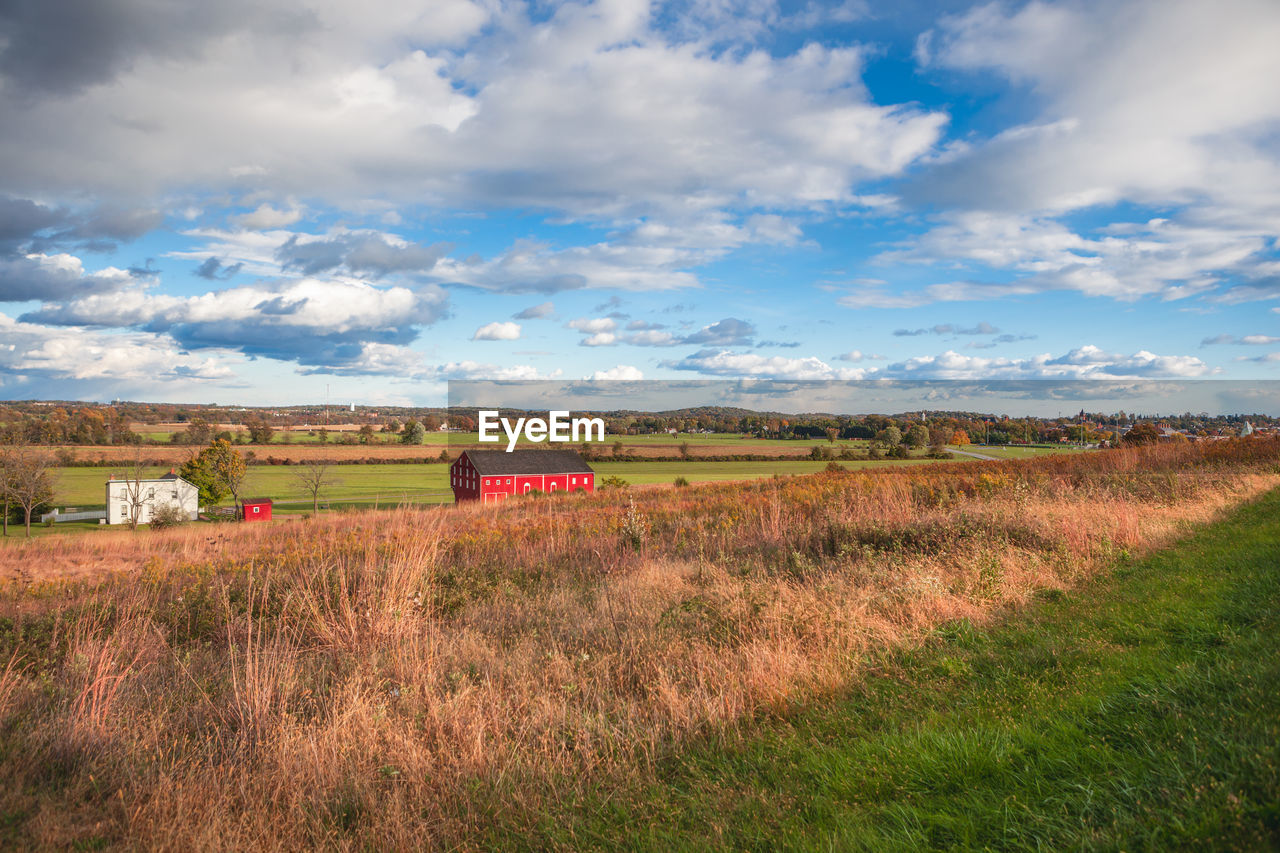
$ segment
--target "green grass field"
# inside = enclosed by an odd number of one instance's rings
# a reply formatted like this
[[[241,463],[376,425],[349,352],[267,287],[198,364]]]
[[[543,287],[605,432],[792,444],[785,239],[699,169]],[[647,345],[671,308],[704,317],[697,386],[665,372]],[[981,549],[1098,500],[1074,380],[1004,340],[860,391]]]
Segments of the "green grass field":
[[[1280,492],[1275,492],[1178,545],[1066,593],[1052,591],[988,629],[958,621],[937,632],[923,648],[886,654],[848,692],[751,725],[742,739],[709,737],[661,759],[648,783],[617,780],[561,804],[530,834],[527,826],[496,829],[482,846],[507,849],[750,850],[1259,850],[1280,848]]]
[[[443,464],[375,464],[371,465],[334,465],[327,470],[334,483],[322,490],[321,501],[331,505],[417,503],[451,502],[447,466]],[[600,479],[616,476],[634,484],[672,483],[677,476],[684,476],[691,482],[703,482],[760,478],[781,474],[807,474],[822,470],[829,463],[805,461],[749,462],[603,462],[591,463]],[[297,507],[286,505],[282,509],[310,510],[310,497],[295,475],[296,466],[250,466],[242,492],[246,496],[265,496],[281,502],[298,501]],[[104,484],[111,468],[59,468],[56,479],[56,506],[102,507],[104,499]],[[840,463],[851,469],[870,466],[926,464],[932,460],[919,459],[904,461],[869,461]],[[148,470],[148,476],[159,476],[167,472],[165,466]]]

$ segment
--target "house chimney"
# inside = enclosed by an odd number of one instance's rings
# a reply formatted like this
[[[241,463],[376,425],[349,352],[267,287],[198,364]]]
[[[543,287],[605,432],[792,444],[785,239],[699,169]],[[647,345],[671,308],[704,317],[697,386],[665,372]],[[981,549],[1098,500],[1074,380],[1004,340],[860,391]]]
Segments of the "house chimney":
[[[169,474],[176,474],[176,471],[174,467],[169,468]]]

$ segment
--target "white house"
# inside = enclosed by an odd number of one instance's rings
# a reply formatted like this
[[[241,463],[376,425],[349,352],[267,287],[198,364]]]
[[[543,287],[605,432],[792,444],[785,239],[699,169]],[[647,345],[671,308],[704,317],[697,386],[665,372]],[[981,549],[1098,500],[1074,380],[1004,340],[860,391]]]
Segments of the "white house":
[[[124,524],[129,522],[136,508],[139,524],[149,523],[154,509],[170,504],[179,507],[187,519],[196,520],[199,509],[198,488],[172,471],[160,478],[139,480],[129,479],[110,479],[106,484],[107,524]]]

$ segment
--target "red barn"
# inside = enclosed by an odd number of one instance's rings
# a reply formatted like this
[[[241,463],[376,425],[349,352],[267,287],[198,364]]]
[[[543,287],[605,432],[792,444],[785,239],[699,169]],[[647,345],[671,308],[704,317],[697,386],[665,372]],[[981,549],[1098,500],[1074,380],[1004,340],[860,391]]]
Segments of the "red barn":
[[[511,452],[466,450],[450,467],[450,481],[456,501],[480,500],[484,503],[496,503],[510,496],[525,494],[535,489],[546,493],[584,491],[591,494],[594,490],[594,473],[577,452],[572,450],[516,450]]]
[[[269,498],[246,498],[241,501],[241,509],[240,516],[242,521],[271,521],[273,501]]]

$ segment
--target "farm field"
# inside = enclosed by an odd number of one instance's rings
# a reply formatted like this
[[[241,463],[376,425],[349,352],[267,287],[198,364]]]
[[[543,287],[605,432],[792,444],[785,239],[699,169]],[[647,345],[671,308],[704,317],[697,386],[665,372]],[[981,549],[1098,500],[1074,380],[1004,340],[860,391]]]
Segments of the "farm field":
[[[448,482],[448,466],[442,463],[404,464],[336,465],[328,469],[334,483],[322,490],[322,502],[332,505],[392,506],[402,502],[431,504],[453,502]],[[708,482],[815,473],[826,467],[829,462],[800,461],[756,462],[614,462],[591,462],[599,478],[617,476],[633,484],[670,484],[680,475],[692,482]],[[311,498],[296,477],[292,466],[250,465],[242,492],[246,496],[266,496],[282,502],[298,502],[297,511],[311,511]],[[105,481],[112,471],[108,468],[59,468],[56,479],[56,506],[102,507]],[[929,464],[936,460],[916,459],[838,462],[850,470],[868,467]],[[170,470],[165,467],[149,467],[148,476],[159,476]]]
[[[1157,849],[1260,850],[1280,847],[1280,826],[1273,817],[1280,794],[1280,515],[1280,492],[1275,491],[1179,544],[1067,591],[1045,590],[1025,612],[1002,615],[987,629],[965,618],[944,625],[918,647],[884,656],[877,673],[807,708],[748,727],[739,739],[707,738],[660,761],[658,784],[597,788],[555,808],[530,835],[527,825],[494,825],[485,841],[494,848],[787,849]]]
[[[0,772],[0,847],[452,849],[594,847],[804,848],[970,846],[1163,848],[1225,837],[1242,850],[1274,847],[1277,774],[1275,533],[1280,505],[1280,439],[1257,439],[967,464],[919,465],[473,506],[333,514],[276,525],[198,525],[140,535],[122,531],[10,543],[0,562]]]

